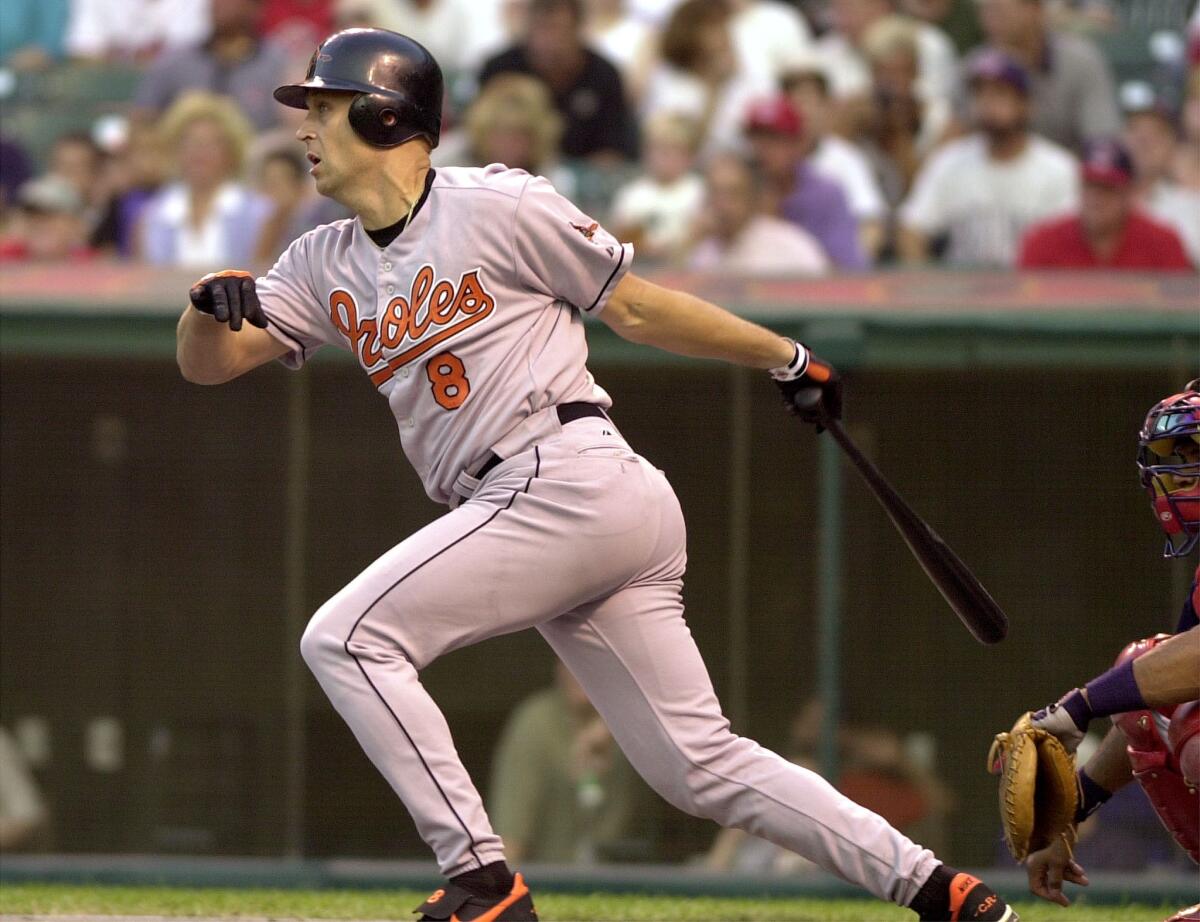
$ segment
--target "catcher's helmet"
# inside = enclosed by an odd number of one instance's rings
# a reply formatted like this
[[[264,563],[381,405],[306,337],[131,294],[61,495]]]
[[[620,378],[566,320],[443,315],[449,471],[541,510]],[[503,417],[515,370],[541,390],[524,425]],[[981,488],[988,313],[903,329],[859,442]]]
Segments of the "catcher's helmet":
[[[312,56],[304,82],[279,87],[273,92],[276,101],[293,108],[306,108],[306,96],[309,88],[355,93],[349,112],[349,121],[355,132],[366,142],[377,147],[393,147],[417,137],[424,137],[435,148],[439,141],[443,95],[443,77],[438,63],[424,47],[412,39],[389,30],[354,28],[335,33],[322,42]]]
[[[1150,497],[1156,517],[1167,536],[1164,556],[1179,557],[1188,554],[1200,540],[1200,378],[1189,383],[1184,390],[1157,403],[1149,411],[1139,433],[1138,468],[1141,482]]]

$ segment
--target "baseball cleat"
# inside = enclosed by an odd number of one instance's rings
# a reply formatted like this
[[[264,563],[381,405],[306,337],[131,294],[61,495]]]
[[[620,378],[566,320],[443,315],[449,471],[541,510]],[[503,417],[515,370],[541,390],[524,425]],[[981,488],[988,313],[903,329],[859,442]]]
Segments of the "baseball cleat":
[[[937,915],[921,915],[922,922],[1019,922],[1019,916],[1001,897],[979,879],[971,875],[960,872],[955,875],[949,886],[949,914],[945,916]]]
[[[538,920],[529,890],[520,873],[515,873],[512,889],[508,895],[498,900],[479,896],[451,883],[435,891],[424,904],[413,911],[422,913],[418,922],[534,922]]]

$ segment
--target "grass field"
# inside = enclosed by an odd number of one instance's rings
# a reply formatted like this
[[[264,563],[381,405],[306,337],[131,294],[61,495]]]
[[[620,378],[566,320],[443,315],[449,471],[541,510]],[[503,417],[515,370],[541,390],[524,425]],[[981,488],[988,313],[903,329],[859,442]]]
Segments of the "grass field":
[[[6,915],[208,917],[253,917],[273,919],[414,919],[410,912],[428,894],[411,891],[376,891],[229,889],[206,889],[7,884],[0,887],[0,914]],[[915,919],[907,910],[866,900],[686,898],[600,893],[584,895],[544,893],[536,898],[540,916],[549,922],[685,922],[866,922]],[[1160,922],[1179,907],[1138,905],[1091,906],[1081,902],[1067,910],[1041,902],[1018,906],[1023,922]]]

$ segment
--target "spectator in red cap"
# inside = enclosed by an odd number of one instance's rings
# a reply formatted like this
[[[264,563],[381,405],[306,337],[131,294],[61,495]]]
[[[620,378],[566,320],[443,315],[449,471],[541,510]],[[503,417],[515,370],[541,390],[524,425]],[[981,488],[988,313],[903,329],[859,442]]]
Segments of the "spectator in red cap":
[[[993,50],[976,58],[970,76],[975,133],[943,145],[930,156],[916,176],[911,191],[899,211],[899,251],[905,261],[919,263],[929,259],[939,238],[945,240],[943,260],[956,266],[1010,268],[1015,264],[1021,235],[1029,226],[1078,206],[1078,166],[1069,151],[1029,131],[1029,80],[1024,68],[1003,52]]]
[[[1079,213],[1046,222],[1031,229],[1023,241],[1019,263],[1022,268],[1077,268],[1187,270],[1192,268],[1178,236],[1172,229],[1149,218],[1135,207],[1134,167],[1129,152],[1118,140],[1102,139],[1086,144],[1081,170],[1084,185]]]
[[[743,124],[744,132],[751,145],[764,185],[764,209],[777,214],[811,234],[821,245],[832,263],[840,269],[856,270],[865,268],[867,264],[858,236],[857,222],[851,212],[844,193],[837,183],[820,175],[805,159],[805,142],[802,119],[798,111],[786,96],[779,95],[755,101],[749,106]]]

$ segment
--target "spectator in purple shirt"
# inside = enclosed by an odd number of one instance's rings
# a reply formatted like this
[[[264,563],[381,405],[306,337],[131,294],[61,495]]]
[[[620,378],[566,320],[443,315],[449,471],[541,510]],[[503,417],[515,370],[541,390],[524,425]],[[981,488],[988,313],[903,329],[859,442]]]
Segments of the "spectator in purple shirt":
[[[817,174],[805,160],[803,127],[800,114],[787,97],[780,95],[750,104],[743,123],[743,130],[751,145],[764,181],[767,211],[778,214],[811,234],[822,246],[834,267],[845,270],[862,270],[868,265],[859,241],[857,224],[839,184]]]

